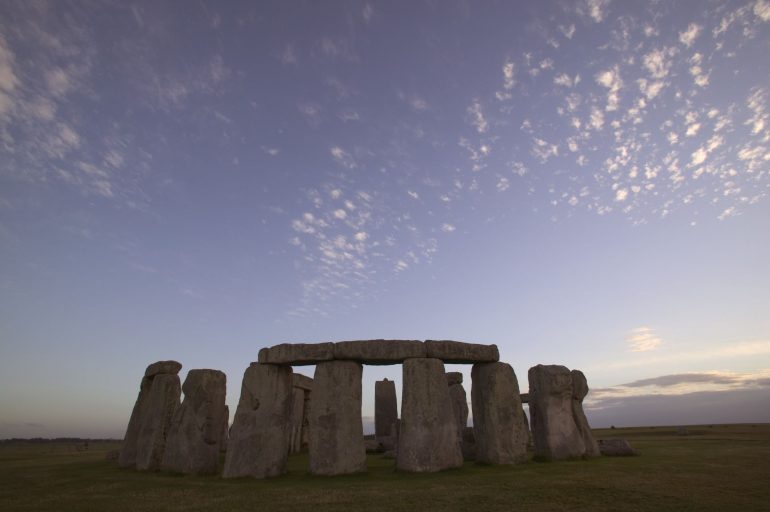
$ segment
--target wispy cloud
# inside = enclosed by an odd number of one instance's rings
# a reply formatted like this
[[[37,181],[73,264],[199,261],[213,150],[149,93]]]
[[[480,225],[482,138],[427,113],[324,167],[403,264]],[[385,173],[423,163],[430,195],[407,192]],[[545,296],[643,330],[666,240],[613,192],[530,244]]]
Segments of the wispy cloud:
[[[646,352],[658,349],[662,343],[662,339],[656,334],[652,328],[648,327],[640,327],[632,330],[630,334],[625,338],[629,346],[629,350],[633,352]]]

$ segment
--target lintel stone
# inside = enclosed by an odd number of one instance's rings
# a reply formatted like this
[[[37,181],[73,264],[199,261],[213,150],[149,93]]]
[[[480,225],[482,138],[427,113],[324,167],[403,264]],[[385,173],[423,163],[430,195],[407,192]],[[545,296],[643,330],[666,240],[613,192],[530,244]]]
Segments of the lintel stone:
[[[499,353],[497,345],[489,345],[477,344],[448,340],[426,340],[425,344],[427,351],[427,358],[441,359],[444,363],[457,364],[471,364],[487,362],[495,362],[499,361]]]
[[[294,365],[292,366],[313,365],[319,362],[334,360],[334,343],[331,342],[308,344],[281,344],[259,350],[258,361],[263,364]]]
[[[401,364],[406,358],[424,358],[426,354],[426,348],[422,341],[414,340],[393,340],[378,339],[374,340],[362,340],[334,342],[334,360],[352,360],[363,364],[378,365]]]

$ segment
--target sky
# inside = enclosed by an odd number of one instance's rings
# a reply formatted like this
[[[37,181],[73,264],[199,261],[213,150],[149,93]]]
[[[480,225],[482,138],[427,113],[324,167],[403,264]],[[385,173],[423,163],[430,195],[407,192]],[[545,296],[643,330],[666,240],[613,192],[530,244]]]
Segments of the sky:
[[[0,437],[122,437],[147,364],[171,358],[190,368],[215,368],[227,373],[230,411],[235,412],[243,372],[261,348],[281,343],[375,339],[451,339],[497,345],[526,392],[528,367],[543,363],[583,369],[592,390],[584,404],[593,427],[770,421],[770,1],[535,2],[389,1],[378,2],[32,1],[0,2]],[[371,431],[374,381],[386,377],[401,385],[401,366],[364,368],[362,416]],[[470,398],[470,366],[447,365],[447,371],[462,371]],[[313,366],[294,369],[312,377]]]

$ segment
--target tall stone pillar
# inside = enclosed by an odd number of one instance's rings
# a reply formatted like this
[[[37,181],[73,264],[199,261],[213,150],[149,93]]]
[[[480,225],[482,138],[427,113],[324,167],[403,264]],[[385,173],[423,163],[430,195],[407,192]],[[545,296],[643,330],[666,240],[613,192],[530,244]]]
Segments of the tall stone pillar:
[[[459,372],[446,372],[447,382],[455,420],[457,424],[458,435],[462,442],[463,432],[467,425],[469,411],[467,403],[467,395],[463,385],[463,375]]]
[[[601,453],[597,442],[593,436],[582,406],[582,403],[589,390],[585,376],[580,370],[572,370],[571,374],[572,378],[572,406],[573,418],[584,442],[585,448],[585,455],[592,457],[599,457]]]
[[[385,380],[375,382],[375,438],[379,445],[386,451],[394,449],[397,441],[396,434],[396,425],[398,421],[397,400],[395,382],[384,379]]]
[[[396,465],[399,470],[417,472],[434,472],[463,465],[463,459],[443,364],[440,359],[426,358],[412,358],[404,360],[401,418]]]
[[[300,388],[294,387],[292,393],[292,404],[291,421],[289,443],[289,453],[299,453],[301,450],[301,446],[302,426],[304,418],[305,398],[305,391]]]
[[[176,409],[171,424],[160,469],[190,474],[216,474],[218,469],[223,422],[227,421],[225,400],[226,392],[226,375],[218,370],[199,369],[190,371],[182,387],[185,396],[181,406]]]
[[[120,467],[147,470],[155,470],[159,468],[165,447],[166,437],[175,408],[179,405],[181,389],[178,373],[183,365],[175,361],[159,361],[148,366],[140,385],[140,392],[131,415],[118,461]]]
[[[586,452],[584,440],[579,431],[574,420],[572,406],[572,375],[566,367],[558,365],[538,365],[529,369],[528,375],[530,388],[529,401],[531,427],[534,443],[535,456],[550,459],[562,459],[581,456]]]
[[[524,428],[525,416],[520,398],[518,382],[511,366],[506,363],[475,363],[472,370],[472,403],[476,449],[475,457],[477,462],[485,464],[513,464],[525,461],[527,457],[526,449],[528,440],[528,431]]]
[[[257,478],[263,478],[281,475],[286,472],[288,453],[287,449],[292,401],[292,367],[269,364],[253,363],[244,372],[241,394],[231,429],[222,476],[226,478],[249,476]]]
[[[362,400],[362,366],[358,362],[337,360],[317,363],[310,399],[309,434],[309,456],[310,472],[319,475],[334,475],[361,472],[366,471],[366,455],[361,414]]]
[[[219,447],[221,452],[226,452],[227,443],[229,438],[229,408],[226,404],[224,408],[224,413],[222,417],[221,433],[220,436]]]

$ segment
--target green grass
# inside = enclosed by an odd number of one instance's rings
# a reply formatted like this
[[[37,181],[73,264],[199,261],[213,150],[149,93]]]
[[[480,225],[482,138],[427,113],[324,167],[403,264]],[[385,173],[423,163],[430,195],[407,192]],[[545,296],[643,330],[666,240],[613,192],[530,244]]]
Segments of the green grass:
[[[463,468],[434,474],[407,474],[394,471],[394,461],[370,454],[367,474],[337,477],[316,477],[307,474],[307,455],[291,456],[289,473],[283,477],[266,480],[238,479],[234,480],[121,470],[104,455],[119,446],[115,443],[91,443],[87,451],[76,451],[72,444],[0,444],[0,511],[193,511],[197,510],[300,511],[362,510],[394,512],[404,510],[543,511],[616,510],[639,511],[695,511],[770,510],[770,425],[689,426],[687,435],[680,435],[676,427],[596,430],[597,438],[625,437],[641,452],[641,456],[541,463],[532,462],[510,467],[479,466],[468,462]]]

